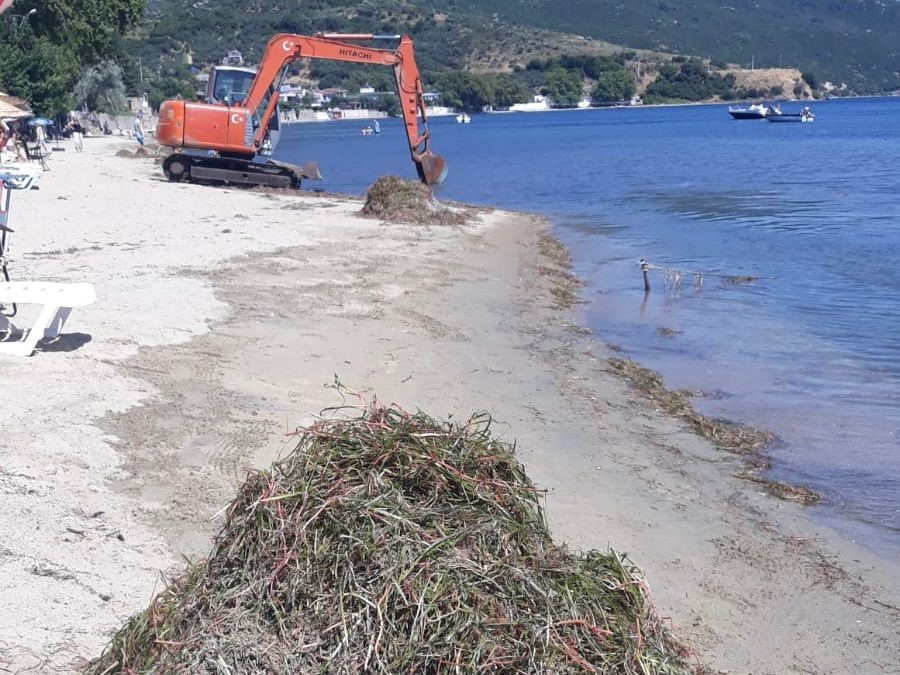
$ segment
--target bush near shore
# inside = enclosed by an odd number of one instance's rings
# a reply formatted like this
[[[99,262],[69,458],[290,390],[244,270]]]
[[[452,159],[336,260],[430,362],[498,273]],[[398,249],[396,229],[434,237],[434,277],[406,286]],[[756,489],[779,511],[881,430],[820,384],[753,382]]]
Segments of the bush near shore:
[[[508,446],[492,434],[490,418],[482,413],[462,423],[444,422],[391,407],[368,406],[346,419],[335,415],[301,431],[296,449],[268,470],[251,474],[230,506],[208,559],[188,568],[114,636],[103,655],[88,666],[86,673],[462,673],[688,673],[687,654],[652,608],[643,576],[624,556],[612,551],[575,554],[552,542],[541,506],[541,497]]]

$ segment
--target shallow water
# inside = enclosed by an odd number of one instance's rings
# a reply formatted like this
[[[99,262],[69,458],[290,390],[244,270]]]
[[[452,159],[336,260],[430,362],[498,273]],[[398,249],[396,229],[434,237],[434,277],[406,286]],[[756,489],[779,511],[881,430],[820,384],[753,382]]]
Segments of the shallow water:
[[[779,125],[729,119],[724,105],[473,116],[472,125],[457,125],[452,117],[431,120],[435,151],[445,155],[450,173],[438,196],[547,214],[573,255],[577,272],[586,280],[587,320],[600,337],[623,347],[629,356],[663,373],[669,385],[708,393],[695,402],[700,410],[772,429],[781,438],[772,450],[775,477],[808,485],[825,493],[823,505],[810,510],[811,514],[886,555],[900,555],[900,200],[900,99],[815,102],[816,123]],[[317,159],[324,175],[322,189],[361,194],[376,176],[388,173],[414,178],[399,120],[387,120],[380,136],[361,136],[362,121],[288,126],[278,156],[291,161]],[[645,299],[638,258],[681,273],[679,286],[666,288],[676,277],[653,268],[650,293]],[[758,277],[752,284],[728,283],[729,274]],[[701,287],[693,273],[704,273]]]

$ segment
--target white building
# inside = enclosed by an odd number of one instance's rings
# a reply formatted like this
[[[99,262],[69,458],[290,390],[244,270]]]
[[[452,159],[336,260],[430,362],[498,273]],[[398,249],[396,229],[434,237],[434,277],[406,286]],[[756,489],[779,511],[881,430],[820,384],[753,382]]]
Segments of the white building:
[[[527,103],[514,104],[510,106],[509,110],[512,112],[536,112],[550,110],[551,106],[551,102],[548,97],[540,95],[535,95],[531,101]]]

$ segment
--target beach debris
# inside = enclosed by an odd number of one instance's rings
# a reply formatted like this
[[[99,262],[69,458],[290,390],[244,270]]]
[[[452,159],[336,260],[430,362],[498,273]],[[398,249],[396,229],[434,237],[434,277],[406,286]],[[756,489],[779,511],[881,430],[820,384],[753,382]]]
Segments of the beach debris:
[[[629,359],[611,358],[607,360],[612,371],[629,381],[644,395],[656,404],[666,413],[686,420],[695,432],[711,441],[719,448],[735,454],[750,454],[758,452],[770,443],[774,438],[771,433],[751,426],[743,425],[725,420],[709,418],[695,411],[690,403],[689,396],[684,392],[667,388],[659,374]]]
[[[191,565],[113,637],[102,656],[87,666],[86,673],[408,673],[415,672],[690,673],[689,654],[652,608],[645,578],[625,556],[614,551],[573,553],[552,542],[541,505],[542,497],[514,456],[514,448],[492,434],[490,417],[480,413],[462,422],[438,421],[426,415],[373,404],[341,409],[300,432],[296,448],[266,471],[252,472],[224,513],[226,519],[207,560]]]
[[[132,151],[132,150],[125,148],[118,150],[115,154],[116,157],[131,158],[149,158],[154,156],[154,153],[146,147],[139,146]]]
[[[649,292],[651,288],[650,286],[648,273],[649,269],[649,263],[643,258],[639,260],[639,264],[642,271],[644,286],[645,293]]]
[[[803,486],[798,486],[760,476],[759,471],[769,468],[768,463],[760,467],[755,466],[737,474],[738,478],[760,484],[771,495],[782,500],[795,502],[807,506],[817,504],[820,500],[820,495],[816,492]]]
[[[542,259],[541,263],[538,268],[538,273],[550,280],[550,292],[554,299],[554,309],[569,309],[583,302],[580,293],[584,283],[571,271],[572,265],[571,255],[564,245],[558,239],[548,232],[541,232],[538,244]]]
[[[752,283],[758,280],[758,277],[750,275],[724,275],[721,277],[722,283],[730,285],[738,285]]]
[[[656,330],[656,335],[663,337],[674,337],[684,332],[681,330],[663,326],[659,326]]]
[[[666,293],[677,294],[681,291],[686,279],[690,279],[693,291],[701,291],[707,278],[718,279],[722,285],[729,286],[751,284],[764,279],[774,279],[774,277],[764,277],[749,275],[738,275],[701,271],[686,271],[666,266],[655,265],[642,258],[637,261],[642,273],[645,294],[650,291],[649,272],[654,271],[659,272],[663,277]]]
[[[690,392],[668,389],[659,374],[629,359],[611,357],[607,361],[612,371],[629,382],[642,394],[666,413],[684,420],[696,434],[712,442],[717,448],[741,456],[747,466],[736,477],[761,484],[771,496],[809,506],[819,501],[820,497],[814,490],[801,486],[797,486],[760,476],[761,473],[771,468],[771,462],[763,453],[766,447],[774,441],[775,437],[771,432],[755,427],[721,419],[710,418],[696,411],[690,403]]]
[[[368,189],[362,212],[364,216],[375,218],[394,223],[404,223],[428,225],[460,225],[465,223],[473,216],[470,209],[446,206],[438,202],[434,197],[430,188],[422,183],[403,179],[396,176],[389,175],[378,178]]]

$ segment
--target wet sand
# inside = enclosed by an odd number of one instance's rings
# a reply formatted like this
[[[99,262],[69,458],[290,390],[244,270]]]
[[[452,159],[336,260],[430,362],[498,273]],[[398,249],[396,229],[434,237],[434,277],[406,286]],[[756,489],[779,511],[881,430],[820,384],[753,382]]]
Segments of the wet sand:
[[[900,569],[810,523],[799,506],[779,501],[735,476],[742,466],[648,404],[612,373],[606,359],[615,354],[581,328],[578,310],[559,307],[565,267],[541,245],[546,225],[526,215],[487,211],[466,227],[427,227],[391,224],[357,217],[361,203],[353,199],[169,184],[150,160],[114,156],[127,143],[118,139],[85,139],[85,153],[55,153],[40,190],[13,195],[12,278],[91,282],[97,287],[98,303],[73,312],[63,341],[52,351],[0,362],[6,399],[0,475],[0,671],[65,673],[99,652],[113,630],[145,605],[183,556],[202,556],[218,526],[218,515],[249,467],[264,466],[290,446],[289,432],[340,400],[327,385],[338,380],[369,395],[441,417],[490,410],[538,485],[546,489],[549,520],[556,538],[578,548],[616,547],[645,570],[657,605],[710,666],[733,673],[810,673],[895,672],[900,666],[896,629],[900,617]]]

